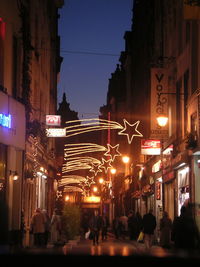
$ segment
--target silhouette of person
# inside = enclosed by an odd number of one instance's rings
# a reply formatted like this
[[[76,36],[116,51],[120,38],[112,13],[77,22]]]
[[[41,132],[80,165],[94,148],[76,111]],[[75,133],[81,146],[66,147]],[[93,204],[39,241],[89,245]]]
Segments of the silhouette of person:
[[[200,238],[199,231],[194,218],[193,217],[192,207],[189,203],[187,207],[183,205],[181,208],[181,212],[180,216],[176,217],[173,222],[172,229],[172,241],[174,241],[174,247],[178,249],[183,249],[188,251],[191,252],[198,248],[200,243]]]
[[[172,221],[169,217],[168,213],[165,210],[163,213],[163,216],[160,220],[160,245],[164,248],[170,248],[171,244],[171,235],[172,225]]]
[[[156,219],[154,215],[152,214],[153,210],[151,209],[150,208],[149,212],[144,215],[143,218],[142,222],[143,226],[144,238],[144,242],[146,249],[150,249],[152,245],[153,241],[154,233],[154,231],[156,227]]]

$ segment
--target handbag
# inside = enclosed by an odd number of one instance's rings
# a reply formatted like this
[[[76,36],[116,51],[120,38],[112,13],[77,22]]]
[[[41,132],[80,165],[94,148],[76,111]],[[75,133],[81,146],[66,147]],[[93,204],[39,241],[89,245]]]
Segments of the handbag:
[[[88,239],[91,231],[89,229],[88,232],[85,233],[85,239]]]
[[[138,237],[137,242],[143,242],[144,237],[144,233],[141,231]]]

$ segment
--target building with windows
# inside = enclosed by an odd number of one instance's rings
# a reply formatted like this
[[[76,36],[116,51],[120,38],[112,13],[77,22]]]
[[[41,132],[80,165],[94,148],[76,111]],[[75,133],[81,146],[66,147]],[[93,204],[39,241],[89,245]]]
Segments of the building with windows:
[[[13,242],[19,242],[21,226],[22,214],[25,221],[26,232],[25,245],[29,246],[29,234],[30,220],[36,208],[47,209],[50,215],[52,213],[54,198],[54,180],[56,176],[57,168],[54,154],[55,148],[55,140],[46,137],[46,115],[51,114],[56,114],[57,104],[57,79],[62,59],[59,54],[59,50],[60,46],[58,32],[58,8],[62,7],[65,1],[41,1],[18,0],[14,1],[1,1],[0,4],[0,185],[0,195],[8,214],[7,218],[10,237]],[[16,178],[15,174],[19,175],[17,181]],[[1,214],[1,218],[6,216]]]

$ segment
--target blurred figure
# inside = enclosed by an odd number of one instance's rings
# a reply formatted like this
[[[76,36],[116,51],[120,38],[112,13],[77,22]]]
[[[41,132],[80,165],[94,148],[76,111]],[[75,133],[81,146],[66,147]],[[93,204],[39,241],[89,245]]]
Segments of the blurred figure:
[[[119,216],[118,216],[114,218],[113,221],[113,231],[116,239],[118,239],[120,236],[120,223]]]
[[[135,223],[136,229],[136,240],[137,240],[140,233],[143,228],[142,219],[142,217],[140,213],[139,212],[138,210],[135,215],[135,219],[136,225]]]
[[[45,225],[44,240],[44,245],[47,246],[49,240],[50,232],[50,227],[51,221],[49,216],[46,210],[44,208],[42,212],[43,213],[45,220]]]
[[[120,219],[120,233],[124,240],[126,238],[128,231],[128,218],[125,214],[121,216],[120,215],[119,221]]]
[[[101,222],[101,226],[102,234],[101,232],[102,236],[102,240],[106,240],[107,238],[107,233],[109,225],[109,221],[107,216],[104,214],[103,214]]]
[[[128,215],[128,226],[129,236],[130,240],[135,240],[136,238],[136,219],[133,211],[131,210]]]
[[[31,220],[31,227],[34,237],[34,244],[36,247],[40,247],[44,245],[44,241],[45,223],[45,219],[40,209],[41,208],[37,208],[34,213]]]
[[[51,221],[50,228],[51,226],[51,243],[55,245],[57,245],[60,239],[61,231],[61,215],[60,217],[59,213],[57,209],[55,209],[52,216]]]
[[[20,233],[20,247],[23,248],[24,247],[23,243],[24,239],[24,237],[26,230],[25,222],[24,217],[24,210],[22,210],[21,213],[21,218]]]
[[[100,218],[99,214],[98,210],[95,210],[94,213],[90,219],[89,224],[90,231],[92,232],[92,237],[93,245],[97,244],[98,246],[99,240],[99,234],[101,227],[101,222],[102,224],[101,217]]]
[[[189,203],[188,206],[182,206],[181,208],[181,212],[180,216],[176,217],[173,222],[172,229],[172,241],[174,241],[174,245],[176,247],[174,248],[187,250],[189,252],[193,252],[200,247],[200,238],[199,231],[194,218],[193,217],[192,207]]]
[[[165,211],[163,212],[163,216],[160,220],[160,245],[164,248],[170,248],[171,246],[171,235],[172,225],[172,221],[169,217],[168,213]]]
[[[82,238],[85,239],[85,235],[87,231],[88,233],[89,227],[89,216],[87,212],[83,212],[81,219],[81,224],[82,232],[81,230],[82,234]]]
[[[152,215],[153,211],[151,208],[148,213],[147,213],[143,216],[142,225],[143,223],[144,240],[145,248],[148,249],[150,249],[152,245],[154,236],[154,231],[156,227],[156,219],[154,215],[153,214]]]

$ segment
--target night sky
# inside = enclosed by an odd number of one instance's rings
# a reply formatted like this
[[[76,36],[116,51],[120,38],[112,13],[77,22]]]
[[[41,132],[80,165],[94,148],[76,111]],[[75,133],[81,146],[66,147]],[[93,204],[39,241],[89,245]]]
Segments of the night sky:
[[[71,110],[78,112],[79,119],[92,118],[99,116],[99,107],[106,104],[106,100],[109,78],[111,78],[111,73],[115,71],[121,52],[125,50],[124,32],[131,30],[133,0],[65,0],[65,5],[59,11],[60,16],[59,23],[59,33],[61,40],[61,56],[64,58],[61,66],[60,80],[58,84],[58,103],[61,102],[63,94],[65,91]]]

